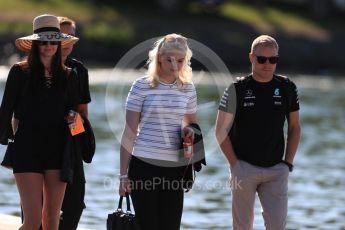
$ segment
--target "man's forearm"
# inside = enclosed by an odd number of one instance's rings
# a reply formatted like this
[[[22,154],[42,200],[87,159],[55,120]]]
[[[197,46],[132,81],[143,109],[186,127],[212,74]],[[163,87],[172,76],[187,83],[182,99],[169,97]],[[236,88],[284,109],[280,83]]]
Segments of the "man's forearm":
[[[231,166],[234,166],[237,160],[237,158],[234,152],[233,147],[231,141],[228,136],[227,133],[220,131],[219,130],[216,134],[216,136],[217,140],[222,152],[228,161]]]
[[[285,160],[292,164],[298,147],[300,140],[301,134],[301,130],[299,126],[297,126],[295,127],[290,129],[288,133],[287,143],[286,148]]]

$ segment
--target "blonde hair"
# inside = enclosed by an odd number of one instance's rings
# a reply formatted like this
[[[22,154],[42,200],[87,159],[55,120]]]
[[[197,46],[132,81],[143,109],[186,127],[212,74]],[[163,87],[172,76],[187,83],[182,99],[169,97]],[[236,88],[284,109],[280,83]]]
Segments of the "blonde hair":
[[[60,25],[68,25],[73,27],[75,31],[76,28],[76,24],[75,21],[74,21],[71,19],[67,17],[61,16],[59,16],[57,17]]]
[[[151,87],[157,87],[159,84],[159,74],[158,76],[160,66],[158,60],[159,56],[169,51],[174,50],[182,51],[186,55],[184,60],[183,65],[178,75],[177,79],[178,85],[183,85],[191,82],[192,74],[192,69],[190,65],[190,61],[192,56],[192,52],[187,43],[187,38],[181,35],[176,34],[172,33],[174,34],[169,34],[159,39],[154,43],[154,47],[149,53],[149,57],[147,62],[148,66],[148,73],[149,79],[151,83]]]
[[[251,48],[251,53],[255,53],[254,52],[258,46],[268,47],[272,47],[276,49],[278,53],[279,49],[279,48],[278,44],[274,38],[270,36],[266,35],[262,35],[258,37],[253,41]]]

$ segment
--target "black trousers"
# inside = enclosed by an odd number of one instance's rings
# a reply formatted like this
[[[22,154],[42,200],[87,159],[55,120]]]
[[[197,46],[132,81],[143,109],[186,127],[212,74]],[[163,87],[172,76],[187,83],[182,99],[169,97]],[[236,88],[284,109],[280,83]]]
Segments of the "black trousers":
[[[80,219],[84,208],[85,208],[84,198],[85,194],[85,183],[82,178],[77,178],[79,179],[74,178],[74,183],[72,184],[68,184],[66,188],[65,194],[61,210],[62,212],[61,216],[60,217],[59,230],[76,230]]]
[[[183,168],[179,167],[163,167],[150,164],[136,157],[132,157],[129,167],[129,177],[131,181],[132,191],[131,196],[135,212],[142,230],[179,230],[181,222],[183,207],[184,192],[180,185],[181,176],[183,172]]]

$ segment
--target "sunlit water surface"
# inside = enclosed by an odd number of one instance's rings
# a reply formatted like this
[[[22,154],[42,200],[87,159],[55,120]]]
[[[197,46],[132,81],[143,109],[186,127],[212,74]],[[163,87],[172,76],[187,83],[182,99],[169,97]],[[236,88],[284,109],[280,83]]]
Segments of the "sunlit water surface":
[[[345,229],[345,95],[344,80],[330,78],[322,79],[316,76],[302,77],[295,76],[295,81],[299,87],[300,103],[301,108],[300,114],[303,133],[302,140],[295,161],[295,171],[290,174],[289,187],[289,209],[287,225],[287,229]],[[94,128],[97,140],[97,151],[91,165],[85,164],[85,169],[87,181],[85,202],[87,206],[80,221],[80,226],[98,230],[105,229],[106,215],[114,210],[118,199],[117,191],[118,185],[117,175],[119,171],[119,140],[124,122],[124,102],[132,79],[137,77],[132,75],[124,80],[117,80],[112,83],[106,83],[107,79],[104,75],[110,72],[99,69],[90,71],[91,83],[92,102],[89,106],[89,116]],[[181,229],[231,229],[231,195],[228,182],[228,165],[217,147],[214,135],[214,124],[219,99],[226,84],[215,85],[216,81],[200,75],[196,84],[198,92],[198,112],[199,122],[204,133],[208,166],[198,173],[194,189],[185,195],[185,203]],[[0,167],[0,213],[20,215],[19,199],[12,172]],[[254,229],[264,229],[260,203],[256,199]],[[3,80],[0,84],[0,94],[2,96],[5,84]],[[5,146],[0,146],[0,159],[5,151]]]

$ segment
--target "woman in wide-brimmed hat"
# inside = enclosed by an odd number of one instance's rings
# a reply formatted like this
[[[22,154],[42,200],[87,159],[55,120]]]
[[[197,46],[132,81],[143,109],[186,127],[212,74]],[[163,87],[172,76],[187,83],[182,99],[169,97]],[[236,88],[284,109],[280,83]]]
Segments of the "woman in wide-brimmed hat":
[[[38,229],[42,222],[43,229],[58,230],[60,211],[66,184],[60,180],[60,174],[64,145],[64,131],[67,125],[65,118],[69,110],[75,110],[78,104],[78,97],[76,75],[62,63],[61,54],[61,47],[67,46],[76,43],[78,38],[60,32],[60,27],[57,17],[50,15],[40,15],[33,20],[33,26],[34,34],[17,39],[15,43],[20,50],[28,53],[27,59],[12,66],[8,76],[0,110],[0,144],[8,144],[9,139],[15,139],[14,148],[12,155],[12,165],[24,213],[24,223],[20,229]],[[11,121],[12,117],[19,121],[18,128],[14,135],[11,128]]]

